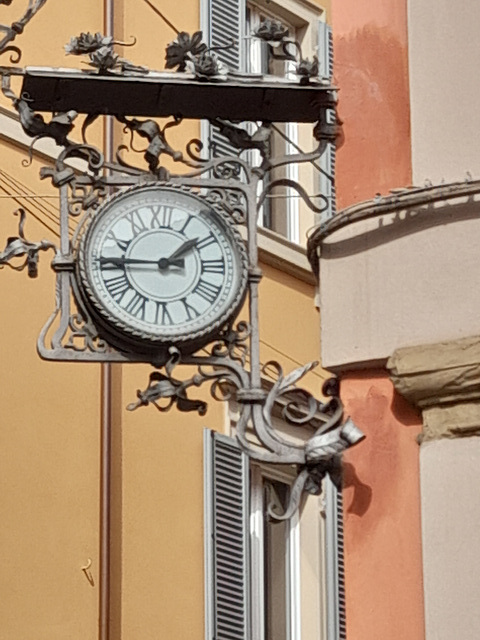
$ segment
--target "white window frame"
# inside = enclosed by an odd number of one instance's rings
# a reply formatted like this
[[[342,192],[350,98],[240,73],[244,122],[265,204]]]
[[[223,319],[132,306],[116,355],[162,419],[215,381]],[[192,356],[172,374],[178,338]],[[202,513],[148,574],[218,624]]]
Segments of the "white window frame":
[[[322,58],[329,49],[325,44],[325,36],[320,28],[325,19],[325,10],[305,0],[250,0],[247,4],[263,13],[279,19],[297,31],[297,36],[301,39],[304,56],[311,58],[315,53]],[[319,217],[306,209],[297,193],[288,187],[286,201],[286,239],[295,244],[302,245],[306,239],[307,231],[315,224],[319,222]],[[331,183],[323,178],[318,178],[316,170],[308,166],[290,165],[286,167],[287,177],[302,184],[309,194],[317,194],[320,186],[328,189],[327,197],[334,205],[334,195],[331,190]],[[286,134],[293,143],[285,145],[288,154],[297,152],[295,145],[305,149],[311,148],[311,127],[299,126],[295,123],[287,123]],[[209,7],[214,0],[201,0],[201,26],[207,41],[209,40],[210,18]],[[330,174],[330,155],[325,154],[320,161],[320,165]],[[207,140],[209,136],[207,123],[202,123],[202,139]],[[325,219],[334,213],[334,206],[328,209],[320,218]],[[242,8],[245,4],[245,0],[237,0]],[[260,215],[259,226],[264,226]],[[245,27],[241,27],[240,33],[244,32]],[[240,66],[247,64],[245,59]],[[322,68],[322,76],[326,72]]]
[[[264,504],[264,480],[276,480],[290,486],[292,485],[292,475],[269,467],[252,464],[250,479],[250,541],[251,547],[250,556],[251,564],[250,569],[252,598],[251,603],[252,629],[252,638],[265,638],[265,595],[263,586],[265,582],[264,571],[265,566],[264,549],[264,518],[267,505]],[[292,518],[286,523],[287,529],[285,552],[286,556],[285,560],[286,574],[285,578],[286,590],[286,610],[287,640],[302,640],[301,619],[301,577],[300,554],[300,520],[299,515],[297,511]]]
[[[286,239],[298,245],[300,239],[299,234],[299,202],[296,191],[287,187],[285,196],[286,212]],[[250,12],[250,22],[245,29],[247,33],[253,32],[260,24],[262,14],[273,19],[281,19],[270,7],[266,8],[254,2],[246,2]],[[248,47],[249,57],[245,62],[246,67],[250,73],[263,73],[261,50],[262,42],[255,38]],[[296,154],[296,145],[298,145],[298,123],[288,122],[285,127],[285,135],[291,142],[285,142],[285,155]],[[293,181],[298,181],[299,173],[297,164],[286,165],[286,177]],[[251,156],[251,164],[260,163],[260,155],[258,151],[252,151]],[[283,23],[288,28],[293,38],[295,38],[295,27],[283,19]],[[291,60],[286,62],[287,74],[294,71],[295,65]],[[260,211],[259,226],[267,228],[264,217]],[[263,182],[259,186],[261,191],[263,187]]]

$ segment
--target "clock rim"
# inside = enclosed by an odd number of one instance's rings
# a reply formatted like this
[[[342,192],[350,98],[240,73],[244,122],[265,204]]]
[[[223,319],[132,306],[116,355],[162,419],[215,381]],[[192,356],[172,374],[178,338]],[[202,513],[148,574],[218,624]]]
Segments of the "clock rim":
[[[121,189],[107,197],[83,227],[75,245],[75,281],[74,296],[77,289],[82,309],[90,315],[100,334],[113,345],[125,350],[141,351],[147,348],[162,351],[171,346],[175,347],[189,354],[211,341],[221,328],[230,324],[237,316],[247,296],[249,263],[246,247],[242,236],[221,205],[207,201],[203,196],[193,191],[191,187],[161,183],[150,183]],[[153,335],[147,331],[132,327],[113,316],[101,301],[90,281],[89,272],[86,266],[86,249],[91,231],[98,223],[99,217],[106,213],[120,201],[134,193],[149,190],[180,192],[199,203],[204,208],[208,208],[212,214],[220,217],[220,226],[224,227],[230,236],[230,242],[237,254],[240,271],[239,281],[231,303],[216,320],[200,329],[167,336]]]

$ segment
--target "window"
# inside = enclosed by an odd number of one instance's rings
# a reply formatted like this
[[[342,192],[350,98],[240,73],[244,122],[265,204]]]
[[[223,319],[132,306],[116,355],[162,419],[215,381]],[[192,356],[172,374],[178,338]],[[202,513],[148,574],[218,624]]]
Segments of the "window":
[[[330,27],[323,20],[323,12],[296,0],[202,0],[202,27],[210,46],[221,46],[233,39],[236,43],[235,47],[217,53],[232,69],[254,73],[265,73],[284,75],[292,72],[294,63],[269,60],[267,44],[248,38],[264,18],[278,19],[289,28],[290,36],[301,42],[304,55],[311,58],[316,52],[320,62],[320,75],[325,78],[331,78],[333,69],[333,53]],[[330,217],[335,211],[334,169],[335,161],[335,148],[330,144],[325,154],[312,165],[291,165],[276,171],[272,178],[285,177],[299,182],[312,197],[315,204],[322,204],[323,200],[314,196],[319,193],[327,197],[329,206],[322,214],[316,215],[305,205],[296,191],[288,187],[278,187],[270,193],[259,215],[259,225],[278,233],[292,242],[304,244],[307,230],[315,224]],[[308,150],[312,148],[312,126],[287,123],[277,126],[273,141],[274,152],[282,155],[295,153],[300,149]],[[209,140],[209,147],[218,155],[238,154],[236,150],[214,129],[203,131],[204,138]],[[248,152],[251,160],[255,161],[255,152]]]
[[[288,500],[293,477],[288,470],[280,470],[276,467],[251,463],[232,438],[205,431],[205,468],[206,640],[247,640],[251,638],[270,640],[338,640],[343,638],[342,550],[340,505],[341,493],[329,477],[324,480],[324,491],[321,497],[309,496],[306,500],[301,515],[297,514],[289,521],[274,521],[268,515],[268,507],[284,509]]]

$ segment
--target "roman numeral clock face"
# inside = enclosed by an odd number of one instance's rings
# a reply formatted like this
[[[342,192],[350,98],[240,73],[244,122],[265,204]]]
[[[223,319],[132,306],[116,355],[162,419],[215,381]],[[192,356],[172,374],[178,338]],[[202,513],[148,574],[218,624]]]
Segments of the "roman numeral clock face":
[[[77,260],[77,277],[82,299],[91,314],[114,344],[125,341],[129,349],[175,345],[190,352],[209,341],[224,324],[237,313],[245,297],[247,277],[247,259],[242,239],[237,231],[224,216],[197,196],[188,192],[155,185],[128,190],[108,201],[93,219],[80,242]]]

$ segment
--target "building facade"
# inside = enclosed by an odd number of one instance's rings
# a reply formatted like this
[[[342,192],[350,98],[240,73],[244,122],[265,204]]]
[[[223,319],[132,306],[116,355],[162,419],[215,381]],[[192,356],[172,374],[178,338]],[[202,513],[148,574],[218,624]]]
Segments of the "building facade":
[[[49,0],[22,35],[23,65],[81,67],[78,58],[64,58],[63,48],[73,34],[102,32],[135,47],[117,49],[135,63],[163,69],[165,47],[181,29],[193,34],[200,26],[214,47],[233,36],[241,45],[230,63],[253,73],[263,73],[269,62],[248,36],[261,18],[281,19],[309,51],[318,51],[322,76],[331,74],[326,21],[333,25],[335,57],[334,82],[340,87],[338,114],[344,126],[339,143],[335,186],[329,178],[336,155],[331,148],[319,168],[282,177],[300,180],[311,195],[319,188],[332,202],[336,190],[340,213],[327,220],[306,213],[290,191],[280,192],[261,212],[260,252],[263,276],[260,288],[261,361],[277,360],[287,372],[320,356],[322,367],[307,373],[304,386],[318,397],[331,372],[339,376],[346,412],[368,437],[343,458],[346,612],[346,631],[342,614],[340,529],[326,526],[338,518],[339,498],[332,483],[307,501],[298,519],[274,526],[264,515],[271,501],[283,509],[293,479],[288,470],[248,464],[231,441],[237,414],[234,402],[215,402],[201,389],[197,397],[210,403],[207,414],[158,412],[152,407],[126,412],[151,371],[147,365],[66,364],[41,361],[35,349],[38,334],[55,303],[54,274],[43,259],[37,281],[4,267],[0,275],[2,302],[0,471],[1,483],[0,638],[143,640],[160,636],[308,640],[373,639],[446,640],[460,633],[467,640],[478,638],[479,561],[475,543],[480,517],[475,480],[479,454],[478,311],[475,294],[480,278],[476,247],[479,184],[475,179],[476,74],[478,8],[471,2],[461,10],[446,2],[264,0],[244,4],[228,1],[174,3],[85,0],[79,8],[58,0]],[[38,141],[28,167],[24,166],[31,140],[23,132],[9,101],[3,98],[0,107],[0,228],[2,239],[18,234],[17,207],[26,209],[26,237],[58,240],[58,192],[38,174],[59,153],[54,144]],[[225,471],[227,503],[228,535],[241,535],[227,552],[227,572],[238,541],[241,552],[225,594],[226,626],[221,624],[209,543],[218,526],[219,476],[211,475],[215,463]],[[124,139],[122,128],[99,119],[88,134],[103,149]],[[288,151],[309,148],[310,128],[285,127],[276,140]],[[174,143],[200,136],[214,147],[222,142],[194,121],[171,133]],[[16,20],[17,3],[3,4],[1,20]],[[311,231],[308,248],[313,274],[302,246],[307,229]],[[243,518],[236,528],[230,507]]]

